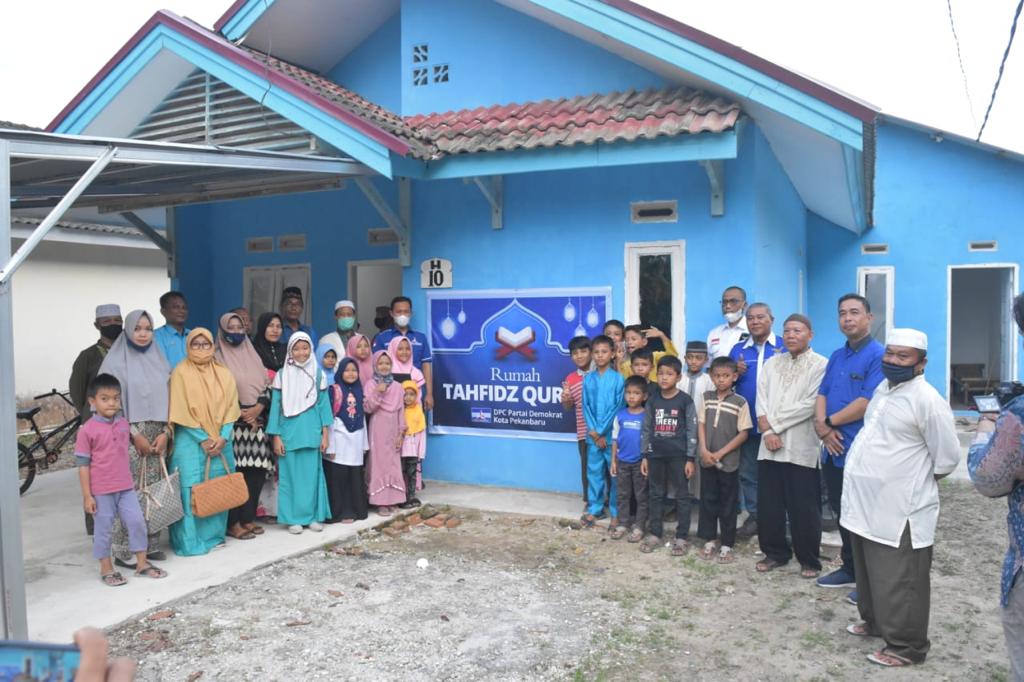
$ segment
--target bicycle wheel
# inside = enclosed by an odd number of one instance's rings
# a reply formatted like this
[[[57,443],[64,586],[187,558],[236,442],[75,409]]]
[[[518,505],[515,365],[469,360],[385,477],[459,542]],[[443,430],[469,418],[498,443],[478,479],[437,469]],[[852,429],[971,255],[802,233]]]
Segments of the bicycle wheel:
[[[28,449],[25,445],[18,443],[18,450],[19,477],[20,489],[20,494],[24,494],[28,490],[32,483],[36,474],[36,463]]]

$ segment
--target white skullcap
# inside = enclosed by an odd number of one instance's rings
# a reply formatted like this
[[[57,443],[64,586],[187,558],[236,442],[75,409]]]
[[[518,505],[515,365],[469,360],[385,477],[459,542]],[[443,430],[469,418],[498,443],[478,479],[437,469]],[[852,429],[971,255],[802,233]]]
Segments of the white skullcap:
[[[334,310],[336,312],[343,307],[348,307],[355,311],[355,304],[350,300],[340,300],[335,303]]]
[[[928,350],[928,339],[926,333],[910,328],[893,328],[888,333],[886,337],[886,345],[900,346],[912,348],[924,351]]]
[[[104,304],[96,306],[95,315],[95,319],[98,319],[106,317],[116,317],[121,316],[121,311],[118,304]]]

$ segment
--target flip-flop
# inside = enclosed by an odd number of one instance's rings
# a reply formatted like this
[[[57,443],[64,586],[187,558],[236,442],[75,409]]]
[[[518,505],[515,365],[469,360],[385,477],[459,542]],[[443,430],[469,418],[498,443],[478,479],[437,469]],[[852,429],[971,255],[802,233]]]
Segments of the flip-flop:
[[[255,535],[252,531],[246,530],[240,534],[236,534],[232,532],[228,531],[228,536],[234,539],[239,540],[250,540],[255,539]]]
[[[581,516],[580,521],[582,529],[586,529],[593,528],[598,517],[592,516],[589,514],[585,514]]]
[[[652,552],[661,545],[661,539],[654,536],[649,536],[640,543],[640,551],[644,553],[650,553]]]
[[[723,548],[719,550],[719,554],[717,559],[717,563],[722,564],[732,564],[735,560],[735,556],[732,550],[727,548]]]
[[[115,587],[127,584],[127,580],[118,572],[115,571],[101,576],[101,582],[108,586]]]
[[[871,662],[884,667],[906,667],[914,664],[913,661],[897,655],[887,650],[883,649],[869,654],[865,657]]]
[[[255,535],[262,535],[265,531],[263,527],[259,525],[255,524],[250,525],[242,526]]]
[[[807,567],[801,569],[800,574],[801,578],[808,579],[812,579],[816,578],[820,576],[820,570]]]
[[[755,567],[758,573],[765,573],[770,572],[786,564],[768,558],[767,558],[766,558],[756,563]]]
[[[711,560],[717,552],[717,547],[715,542],[711,541],[705,543],[699,554],[700,558],[707,560]]]
[[[626,534],[626,530],[624,526],[616,526],[614,527],[610,527],[608,532],[611,539],[616,540],[623,538]]]
[[[687,540],[678,538],[673,542],[671,549],[671,556],[681,557],[687,553],[691,547],[691,543]]]
[[[846,630],[849,634],[859,637],[876,637],[877,635],[873,634],[866,628],[866,624],[862,621],[857,623],[851,623],[847,625]]]
[[[138,577],[143,577],[155,579],[167,578],[167,572],[164,570],[154,565],[148,565],[143,569],[135,571],[134,575]]]

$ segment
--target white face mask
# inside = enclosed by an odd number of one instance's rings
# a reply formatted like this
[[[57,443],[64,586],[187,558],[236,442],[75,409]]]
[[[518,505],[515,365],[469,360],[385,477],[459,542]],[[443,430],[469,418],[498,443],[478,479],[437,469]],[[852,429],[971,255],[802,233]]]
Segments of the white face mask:
[[[742,310],[733,312],[725,313],[724,312],[723,316],[726,321],[730,324],[734,324],[742,318],[744,314]]]
[[[406,315],[400,315],[393,318],[397,326],[402,327],[407,327],[410,322],[410,316]]]

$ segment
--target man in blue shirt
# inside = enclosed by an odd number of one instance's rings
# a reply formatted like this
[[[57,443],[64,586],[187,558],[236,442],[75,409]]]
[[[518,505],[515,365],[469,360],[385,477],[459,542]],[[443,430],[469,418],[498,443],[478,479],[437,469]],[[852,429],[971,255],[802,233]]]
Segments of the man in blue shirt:
[[[159,300],[160,304],[160,313],[164,317],[166,324],[154,330],[154,339],[163,353],[172,371],[186,356],[186,337],[192,330],[185,326],[189,310],[184,294],[179,291],[172,290],[162,295]]]
[[[848,341],[831,355],[816,400],[815,429],[822,442],[822,470],[828,494],[829,504],[838,522],[840,513],[845,454],[863,425],[863,417],[875,389],[883,379],[881,363],[885,348],[869,334],[873,317],[868,300],[862,296],[851,293],[842,296],[838,302],[839,327]],[[842,567],[817,579],[818,586],[836,588],[856,585],[851,542],[848,531],[840,524]]]
[[[746,340],[735,344],[728,355],[736,362],[740,376],[734,390],[747,400],[753,427],[748,438],[741,447],[739,471],[741,506],[749,514],[737,531],[737,538],[750,538],[757,533],[757,460],[762,435],[757,427],[756,400],[758,371],[765,361],[777,353],[786,352],[781,340],[772,333],[773,315],[767,303],[754,303],[748,306],[746,314],[747,327],[750,335]]]
[[[404,336],[409,339],[412,350],[412,359],[414,366],[422,371],[425,381],[424,409],[430,411],[433,407],[432,378],[432,361],[428,337],[424,334],[410,328],[412,312],[411,299],[404,296],[397,296],[392,300],[390,308],[391,316],[395,325],[391,328],[382,330],[375,336],[372,348],[374,352],[382,350],[386,350],[391,340],[397,336]]]
[[[282,318],[284,323],[280,342],[287,345],[292,334],[299,331],[304,332],[310,336],[314,351],[318,342],[318,338],[312,327],[301,323],[304,307],[303,295],[300,287],[290,286],[283,289],[280,309]]]

